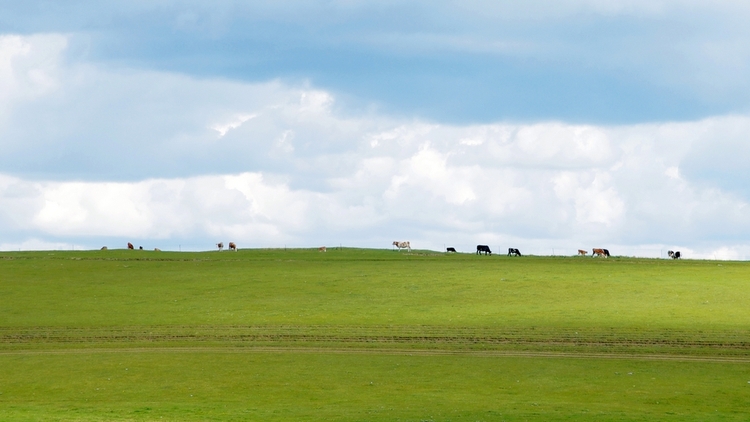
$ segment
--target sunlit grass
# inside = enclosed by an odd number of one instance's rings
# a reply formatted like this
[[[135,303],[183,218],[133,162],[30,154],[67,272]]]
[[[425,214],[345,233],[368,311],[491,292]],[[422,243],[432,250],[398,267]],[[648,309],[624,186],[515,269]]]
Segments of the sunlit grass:
[[[750,266],[743,262],[683,261],[618,258],[508,257],[350,249],[326,251],[305,250],[244,250],[237,252],[176,253],[136,251],[0,253],[0,420],[742,420],[748,414],[747,395],[750,390],[750,312],[745,311],[750,298]]]

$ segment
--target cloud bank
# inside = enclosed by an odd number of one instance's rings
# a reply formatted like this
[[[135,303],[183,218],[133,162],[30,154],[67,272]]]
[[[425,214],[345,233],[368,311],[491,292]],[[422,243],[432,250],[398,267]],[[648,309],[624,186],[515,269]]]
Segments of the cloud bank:
[[[119,246],[128,241],[162,249],[210,249],[217,241],[235,241],[242,247],[307,247],[325,245],[388,247],[393,240],[410,240],[416,248],[440,250],[446,245],[470,252],[478,242],[502,249],[512,246],[535,254],[574,253],[577,248],[607,247],[618,255],[664,256],[666,249],[680,249],[689,257],[747,259],[750,255],[750,192],[742,181],[748,179],[750,116],[737,114],[690,121],[608,126],[547,121],[532,123],[447,124],[433,121],[405,119],[366,110],[354,113],[339,105],[335,94],[308,84],[292,85],[279,81],[248,83],[133,69],[119,69],[66,59],[67,38],[59,35],[0,36],[0,166],[0,229],[3,249]]]

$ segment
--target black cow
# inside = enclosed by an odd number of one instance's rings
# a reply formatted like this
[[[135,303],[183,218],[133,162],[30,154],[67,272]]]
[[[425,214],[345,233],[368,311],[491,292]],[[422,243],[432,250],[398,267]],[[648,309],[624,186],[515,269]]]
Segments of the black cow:
[[[481,254],[483,253],[486,255],[491,255],[492,253],[488,245],[477,245],[477,254]]]
[[[680,251],[673,252],[674,251],[670,251],[672,250],[668,251],[668,256],[674,259],[678,259],[682,256],[681,255]]]
[[[522,255],[519,250],[520,249],[513,248],[509,248],[508,251],[508,256],[522,256]]]
[[[447,252],[451,252],[455,253],[457,252],[455,248],[453,247],[448,247],[447,250]]]

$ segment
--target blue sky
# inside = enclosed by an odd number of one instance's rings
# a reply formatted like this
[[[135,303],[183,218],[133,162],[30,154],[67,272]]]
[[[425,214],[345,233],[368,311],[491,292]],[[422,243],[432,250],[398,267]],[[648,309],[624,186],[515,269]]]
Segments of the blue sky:
[[[750,258],[750,215],[747,162],[750,157],[749,6],[739,1],[554,1],[370,2],[366,1],[272,2],[123,1],[119,2],[31,1],[0,5],[0,211],[0,249],[116,246],[129,240],[163,248],[209,249],[214,242],[234,240],[246,247],[333,244],[380,247],[403,237],[419,247],[439,249],[449,242],[470,250],[476,243],[510,244],[540,253],[613,244],[624,253],[651,256],[678,247],[697,257]]]
[[[219,1],[215,2],[133,1],[97,3],[76,1],[42,2],[29,1],[6,7],[0,25],[6,32],[25,34],[53,32],[71,34],[71,56],[108,65],[160,70],[208,78],[214,77],[253,82],[279,78],[294,83],[305,81],[347,97],[354,103],[381,106],[384,111],[458,123],[513,119],[524,121],[548,119],[593,123],[621,123],[692,119],[748,109],[746,29],[744,24],[748,7],[739,2],[668,2],[532,1],[523,3],[502,1],[435,2],[298,1],[260,2]]]

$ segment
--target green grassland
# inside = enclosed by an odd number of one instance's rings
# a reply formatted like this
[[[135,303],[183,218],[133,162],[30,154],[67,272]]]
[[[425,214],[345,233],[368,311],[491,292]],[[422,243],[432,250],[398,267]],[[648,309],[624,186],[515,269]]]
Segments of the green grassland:
[[[0,420],[409,420],[747,420],[750,410],[750,264],[742,262],[573,257],[513,257],[343,248],[325,253],[302,249],[188,253],[116,250],[77,252],[0,252]]]

